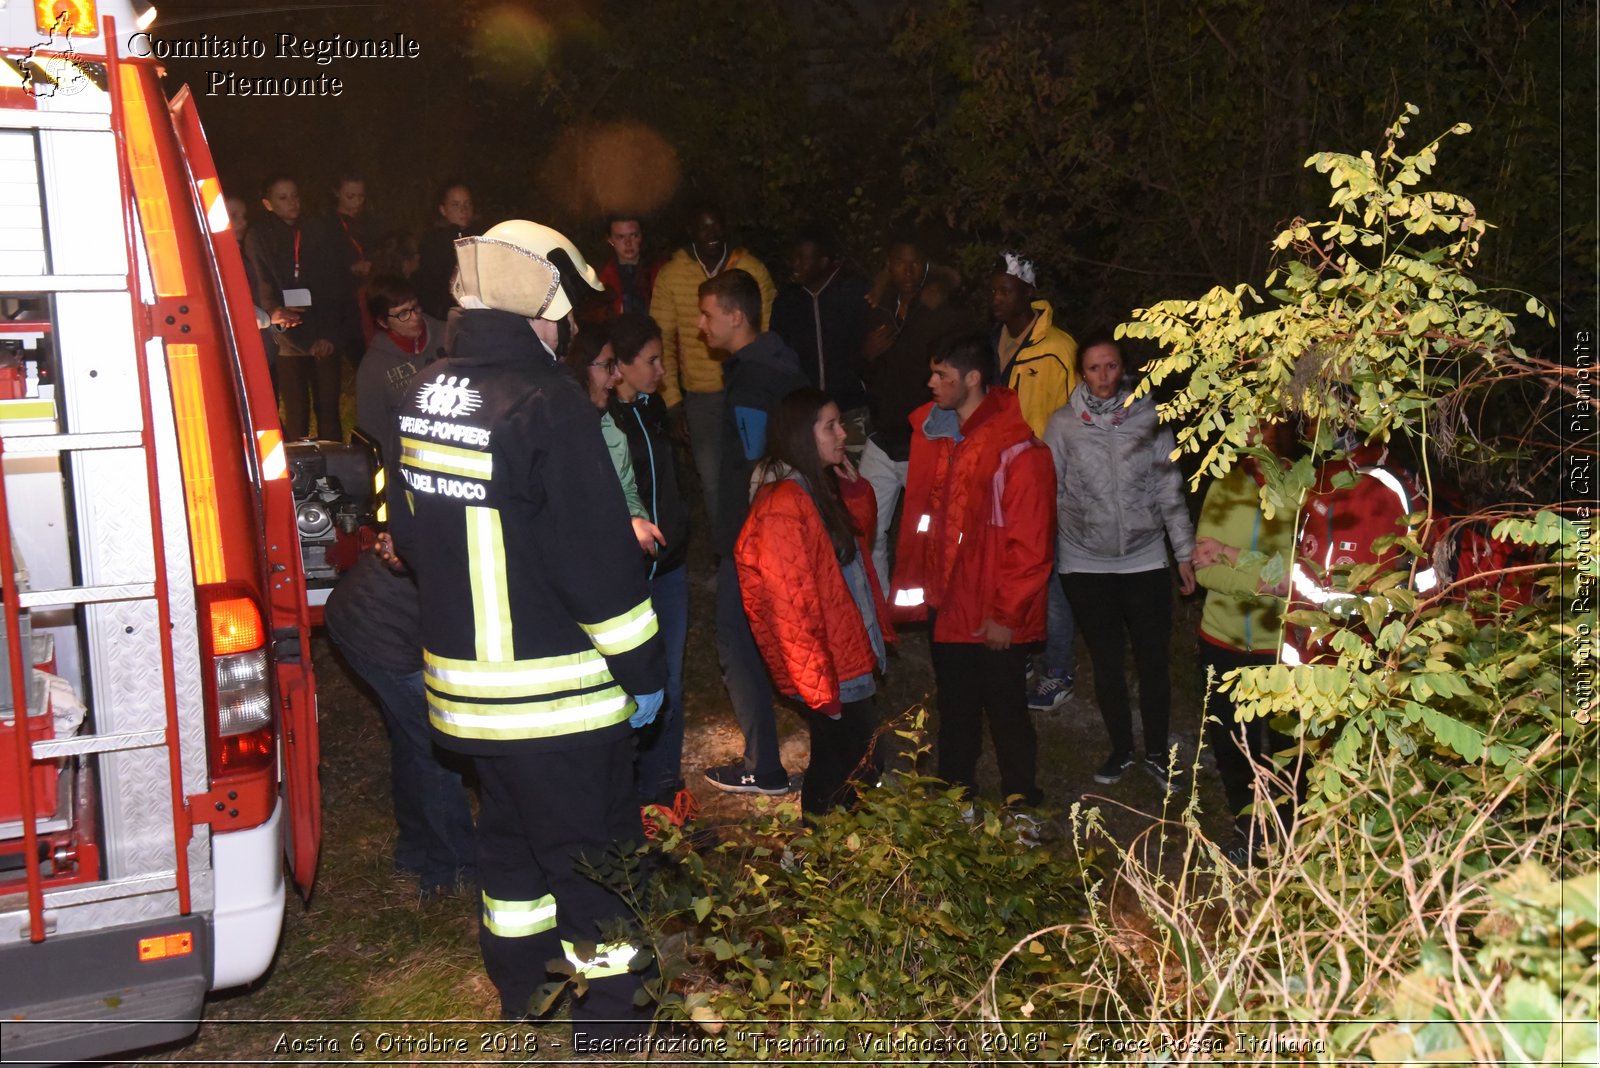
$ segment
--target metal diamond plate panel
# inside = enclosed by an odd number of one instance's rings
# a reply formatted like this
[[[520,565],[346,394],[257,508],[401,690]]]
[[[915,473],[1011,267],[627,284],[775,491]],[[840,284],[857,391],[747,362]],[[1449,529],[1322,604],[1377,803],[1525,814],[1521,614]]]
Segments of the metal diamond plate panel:
[[[72,454],[70,462],[74,487],[74,504],[78,523],[81,581],[85,585],[108,585],[154,581],[154,568],[145,469],[141,452],[134,450],[108,450]]]
[[[204,713],[199,641],[187,512],[173,411],[168,403],[153,404],[152,428],[158,464],[163,535],[167,556],[167,576],[171,617],[174,622],[172,635],[177,703],[182,730],[180,752],[186,793],[202,792],[208,787],[209,778],[203,721]],[[159,342],[152,342],[148,364],[152,395],[156,398],[170,397],[164,357]]]

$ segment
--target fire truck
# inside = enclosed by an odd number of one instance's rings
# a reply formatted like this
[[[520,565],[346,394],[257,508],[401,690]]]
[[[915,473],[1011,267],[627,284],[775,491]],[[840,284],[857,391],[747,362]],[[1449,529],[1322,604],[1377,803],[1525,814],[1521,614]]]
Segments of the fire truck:
[[[283,923],[286,869],[303,895],[314,877],[320,834],[317,719],[305,583],[289,465],[246,275],[193,99],[185,88],[168,99],[156,60],[126,56],[125,42],[152,13],[141,0],[14,0],[0,6],[0,747],[0,1057],[7,1061],[85,1059],[182,1038],[196,1029],[207,991],[253,982],[269,968]]]

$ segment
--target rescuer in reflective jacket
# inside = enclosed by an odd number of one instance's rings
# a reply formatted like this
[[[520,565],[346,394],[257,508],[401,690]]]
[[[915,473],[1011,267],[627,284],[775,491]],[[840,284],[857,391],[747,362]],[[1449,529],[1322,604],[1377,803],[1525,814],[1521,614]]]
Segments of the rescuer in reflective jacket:
[[[643,1032],[650,1017],[632,1004],[645,972],[629,969],[638,949],[621,933],[629,908],[612,891],[587,877],[585,859],[598,864],[615,843],[637,837],[631,729],[652,719],[660,705],[666,667],[638,548],[592,405],[555,358],[570,338],[572,298],[580,283],[598,289],[592,271],[562,234],[535,223],[514,219],[456,244],[459,267],[454,293],[463,307],[453,358],[431,364],[398,417],[398,501],[390,507],[397,553],[415,572],[421,597],[425,680],[430,721],[439,745],[473,755],[482,789],[478,863],[482,889],[481,949],[507,1018],[525,1018],[554,957],[586,982],[573,1007],[574,1040]]]

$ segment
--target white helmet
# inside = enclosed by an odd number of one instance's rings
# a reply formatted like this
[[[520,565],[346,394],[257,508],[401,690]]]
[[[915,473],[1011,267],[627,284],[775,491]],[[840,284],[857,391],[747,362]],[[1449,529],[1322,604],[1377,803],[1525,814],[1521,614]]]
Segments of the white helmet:
[[[594,271],[567,237],[548,226],[517,218],[497,224],[480,237],[465,237],[455,241],[458,270],[451,285],[454,297],[464,308],[490,308],[559,322],[571,314],[580,283],[598,292],[604,289]]]

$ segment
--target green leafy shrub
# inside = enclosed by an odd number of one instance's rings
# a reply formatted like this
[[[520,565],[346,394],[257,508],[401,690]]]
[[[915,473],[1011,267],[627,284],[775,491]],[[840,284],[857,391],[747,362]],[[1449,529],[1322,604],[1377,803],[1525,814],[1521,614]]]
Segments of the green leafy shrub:
[[[674,863],[656,912],[666,990],[662,1002],[668,1018],[689,1019],[726,1037],[736,1056],[781,1057],[802,1051],[877,1062],[928,1061],[930,1049],[976,1061],[1030,1052],[1043,1058],[1048,1040],[1060,1041],[1060,1026],[1030,1026],[1028,1019],[1051,1020],[1074,1014],[1070,985],[1076,959],[1094,951],[1061,935],[1060,925],[1086,915],[1086,872],[1092,871],[1093,856],[1029,847],[999,811],[982,803],[970,807],[957,791],[915,775],[893,775],[849,811],[835,811],[808,828],[786,811],[702,857],[682,842],[668,843]]]

